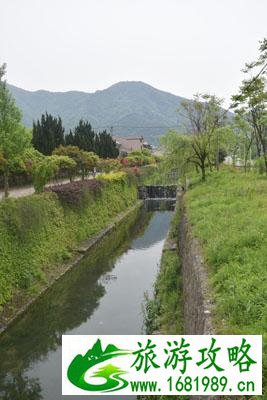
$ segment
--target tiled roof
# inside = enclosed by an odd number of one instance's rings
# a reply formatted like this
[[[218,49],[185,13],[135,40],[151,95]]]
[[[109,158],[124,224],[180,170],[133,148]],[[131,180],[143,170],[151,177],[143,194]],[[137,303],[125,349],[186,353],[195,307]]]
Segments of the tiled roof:
[[[143,145],[143,138],[141,137],[123,137],[114,135],[113,138],[115,140],[119,147],[120,151],[130,152],[133,151],[137,150],[141,150]]]

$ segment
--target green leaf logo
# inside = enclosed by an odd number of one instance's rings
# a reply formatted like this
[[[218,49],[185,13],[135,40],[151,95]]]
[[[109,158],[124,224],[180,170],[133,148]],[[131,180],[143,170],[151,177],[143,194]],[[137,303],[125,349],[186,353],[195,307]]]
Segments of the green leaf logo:
[[[104,378],[105,382],[101,384],[94,384],[88,383],[85,379],[85,375],[87,371],[96,365],[104,362],[105,361],[119,356],[131,354],[132,352],[128,350],[122,350],[111,344],[109,344],[103,352],[101,342],[99,338],[90,350],[83,356],[79,354],[73,359],[68,368],[67,375],[71,383],[84,390],[91,391],[98,391],[105,392],[116,391],[125,388],[128,384],[128,382],[120,376],[126,373],[128,373],[111,364],[101,367],[90,376],[93,378]]]

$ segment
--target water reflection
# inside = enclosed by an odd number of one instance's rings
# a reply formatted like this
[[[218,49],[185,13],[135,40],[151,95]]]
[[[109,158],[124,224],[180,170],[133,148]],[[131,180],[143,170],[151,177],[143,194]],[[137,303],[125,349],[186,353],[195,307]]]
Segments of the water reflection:
[[[61,334],[100,334],[105,333],[128,334],[140,333],[142,324],[141,304],[143,299],[143,293],[152,289],[162,249],[164,239],[167,232],[170,219],[170,211],[151,213],[143,209],[138,215],[133,215],[121,226],[104,239],[78,266],[74,268],[61,279],[0,337],[1,358],[0,371],[0,398],[16,400],[33,400],[38,399],[53,400],[62,399],[61,393]],[[80,398],[73,396],[68,399]]]
[[[19,372],[17,374],[9,375],[5,380],[1,389],[3,393],[3,397],[0,398],[3,400],[38,400],[43,399],[41,392],[42,390],[38,379],[30,379],[24,376]]]

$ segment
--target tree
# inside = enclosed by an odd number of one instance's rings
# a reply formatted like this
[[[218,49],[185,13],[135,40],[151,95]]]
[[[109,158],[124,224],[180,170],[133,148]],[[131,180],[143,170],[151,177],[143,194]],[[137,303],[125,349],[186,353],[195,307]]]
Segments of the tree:
[[[44,155],[37,150],[35,149],[31,146],[24,151],[21,157],[21,159],[25,169],[29,172],[31,173],[33,166],[44,159],[45,157]]]
[[[36,193],[42,192],[46,184],[50,182],[56,175],[60,171],[67,171],[75,169],[76,164],[74,160],[66,156],[61,156],[54,155],[50,156],[47,156],[41,159],[36,163],[34,164],[32,169],[33,173],[33,183]]]
[[[260,54],[257,60],[246,64],[245,69],[242,71],[246,74],[254,74],[249,79],[244,79],[238,93],[232,97],[233,102],[232,107],[238,115],[242,116],[251,125],[252,138],[254,141],[257,149],[258,157],[263,157],[264,159],[266,174],[267,172],[267,103],[266,80],[267,54],[267,39],[264,39],[260,44],[259,51],[260,49]]]
[[[45,155],[51,155],[54,149],[60,145],[65,143],[64,134],[64,129],[62,126],[62,121],[60,117],[56,118],[50,114],[46,113],[41,115],[41,120],[33,123],[33,132],[32,143],[35,149],[36,149]]]
[[[53,155],[62,156],[67,156],[74,160],[75,162],[75,169],[68,172],[68,176],[70,180],[71,181],[72,181],[74,176],[79,173],[80,164],[81,160],[81,150],[76,146],[72,146],[70,145],[66,146],[60,145],[60,146],[55,149],[54,148]]]
[[[114,158],[118,156],[119,152],[117,148],[116,143],[112,138],[112,136],[104,130],[104,131],[97,134],[93,131],[91,126],[88,122],[81,119],[78,125],[74,130],[74,134],[70,129],[70,134],[66,135],[65,142],[68,145],[76,146],[83,150],[88,152],[92,152],[96,153],[99,157],[104,158]]]
[[[7,87],[6,82],[3,78],[5,74],[6,68],[5,64],[0,67],[0,155],[0,168],[4,175],[4,187],[5,197],[8,197],[9,191],[9,175],[16,158],[20,156],[23,152],[30,144],[30,136],[29,132],[21,123],[22,116],[13,99]]]
[[[249,154],[252,151],[253,137],[251,128],[249,124],[244,118],[237,114],[236,114],[231,124],[226,127],[229,131],[227,137],[227,143],[226,147],[227,149],[227,153],[232,155],[233,161],[233,165],[237,164],[236,163],[236,158],[239,157],[244,159],[244,167],[246,172],[248,162]]]
[[[81,174],[83,181],[88,172],[93,172],[94,168],[98,165],[99,161],[99,157],[93,152],[88,152],[81,150],[76,146],[70,146],[72,145],[64,146],[61,145],[53,151],[53,155],[63,156],[67,156],[74,160],[76,164],[76,167],[69,176],[70,180],[72,180],[74,174]]]
[[[240,92],[237,96],[233,96],[233,100],[239,99],[239,103],[235,102],[235,112],[246,120],[250,124],[251,128],[252,139],[254,140],[257,150],[258,157],[263,156],[265,161],[265,167],[267,172],[267,111],[266,107],[267,105],[267,93],[265,87],[266,83],[264,78],[258,78],[254,81],[248,80],[244,81],[240,88]]]
[[[71,130],[70,132],[66,137],[66,143],[70,145],[76,146],[80,149],[86,151],[94,151],[95,149],[95,134],[89,122],[81,119],[79,122],[78,126],[76,126],[74,130],[74,135]]]
[[[69,134],[66,134],[65,138],[65,142],[66,146],[74,145],[74,136],[72,130],[70,130]]]
[[[192,169],[192,164],[188,162],[188,160],[192,154],[192,140],[190,136],[180,134],[174,131],[170,131],[163,135],[160,139],[160,143],[165,157],[161,163],[164,164],[163,168],[168,176],[168,181],[177,183],[178,177],[184,179],[187,173]]]
[[[113,139],[111,135],[104,130],[105,131],[101,132],[97,135],[96,134],[95,143],[95,150],[98,155],[102,158],[114,158],[118,157],[119,153],[119,151],[116,145],[116,143]]]
[[[63,156],[54,156],[50,157],[53,158],[57,168],[55,171],[55,175],[59,173],[59,174],[63,173],[69,177],[73,175],[77,168],[77,164],[76,164],[75,160],[70,157],[61,155]]]
[[[83,181],[85,177],[85,176],[89,174],[89,173],[93,173],[95,168],[98,166],[99,162],[99,158],[95,153],[91,152],[89,152],[81,151],[81,158],[80,167],[82,178]]]
[[[179,112],[188,122],[187,129],[187,133],[190,138],[191,144],[191,153],[187,154],[187,162],[191,163],[201,170],[202,180],[205,180],[206,174],[206,168],[208,165],[211,169],[213,164],[212,160],[214,157],[217,170],[219,166],[220,132],[219,128],[223,126],[226,118],[226,114],[222,107],[222,100],[213,95],[200,95],[198,94],[194,96],[193,101],[183,101],[179,110]]]

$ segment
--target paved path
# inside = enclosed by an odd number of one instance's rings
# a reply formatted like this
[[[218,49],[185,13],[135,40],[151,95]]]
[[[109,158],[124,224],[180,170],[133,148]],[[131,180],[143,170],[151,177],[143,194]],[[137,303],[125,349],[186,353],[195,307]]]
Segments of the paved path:
[[[9,197],[13,197],[15,198],[22,197],[33,194],[34,193],[34,189],[32,185],[27,185],[29,186],[16,187],[10,188],[9,193]],[[69,182],[68,178],[64,180],[60,180],[52,182],[45,186],[51,186],[56,184],[65,183]],[[0,199],[1,201],[4,196],[4,192],[1,188],[0,191]],[[82,178],[78,177],[73,180],[78,180]]]

